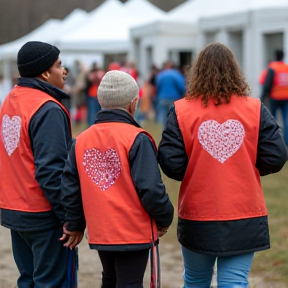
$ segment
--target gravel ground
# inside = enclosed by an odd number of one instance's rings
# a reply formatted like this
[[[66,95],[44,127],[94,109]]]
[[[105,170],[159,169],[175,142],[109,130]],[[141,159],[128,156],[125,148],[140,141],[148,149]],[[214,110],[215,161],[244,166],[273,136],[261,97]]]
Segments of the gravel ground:
[[[183,283],[182,278],[183,271],[182,264],[182,259],[179,245],[165,242],[165,237],[161,239],[160,247],[161,263],[162,276],[161,278],[162,288],[181,288]],[[96,251],[89,249],[86,239],[84,239],[79,246],[79,288],[88,288],[101,287],[101,265]],[[10,232],[7,228],[0,227],[0,288],[16,288],[16,281],[18,276],[18,272],[14,262],[11,250]],[[254,275],[250,277],[250,288],[288,288],[278,283],[264,283],[261,277],[255,277]],[[145,277],[144,287],[149,287],[149,267],[147,267]],[[214,278],[213,287],[217,287],[216,283]]]

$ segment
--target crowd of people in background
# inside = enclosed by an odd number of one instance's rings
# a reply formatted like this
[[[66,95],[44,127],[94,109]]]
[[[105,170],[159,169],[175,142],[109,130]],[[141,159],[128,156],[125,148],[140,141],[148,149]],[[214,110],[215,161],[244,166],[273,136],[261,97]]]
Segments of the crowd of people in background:
[[[146,80],[140,76],[135,63],[131,61],[123,64],[116,62],[111,62],[106,70],[99,66],[96,62],[92,63],[91,67],[87,70],[83,63],[76,60],[71,68],[66,68],[67,74],[64,91],[70,95],[70,102],[64,103],[70,112],[74,123],[87,122],[88,128],[94,123],[96,114],[101,110],[97,97],[97,92],[100,82],[107,71],[118,70],[130,74],[138,84],[139,88],[139,95],[140,99],[135,116],[136,121],[141,125],[145,125],[145,121],[153,119],[164,127],[170,107],[174,101],[182,98],[185,93],[185,78],[181,70],[176,67],[172,61],[165,61],[161,70],[153,64],[149,75]]]

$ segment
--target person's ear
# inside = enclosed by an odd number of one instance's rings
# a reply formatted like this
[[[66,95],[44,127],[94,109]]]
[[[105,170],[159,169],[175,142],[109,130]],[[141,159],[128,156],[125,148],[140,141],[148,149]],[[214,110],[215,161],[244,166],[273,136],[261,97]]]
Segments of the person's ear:
[[[131,104],[131,108],[133,113],[134,114],[137,109],[137,106],[139,98],[137,97],[135,98],[134,98]]]
[[[50,75],[48,71],[46,71],[42,73],[41,76],[45,81],[47,81]]]

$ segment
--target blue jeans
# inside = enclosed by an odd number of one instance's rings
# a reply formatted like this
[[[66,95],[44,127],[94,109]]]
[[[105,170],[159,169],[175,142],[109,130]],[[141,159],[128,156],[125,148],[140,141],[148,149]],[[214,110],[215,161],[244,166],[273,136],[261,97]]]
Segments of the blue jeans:
[[[287,147],[288,145],[288,100],[275,100],[270,98],[270,109],[272,116],[276,119],[277,114],[277,110],[281,110],[282,117],[283,123],[283,132],[284,140]]]
[[[169,114],[170,109],[174,102],[174,100],[168,100],[160,99],[162,100],[158,100],[157,107],[157,122],[161,124],[162,125],[162,129],[164,129],[168,116],[168,112]]]
[[[88,95],[87,96],[87,119],[88,127],[89,127],[94,124],[96,115],[101,109],[101,107],[98,101],[98,98],[96,97],[92,97]]]
[[[183,259],[184,263],[184,288],[210,288],[213,274],[213,268],[217,257],[217,276],[218,288],[249,288],[248,277],[250,271],[254,253],[251,253],[233,256],[218,257],[201,254],[192,251],[182,246],[181,245]]]
[[[62,227],[43,231],[27,232],[19,232],[11,230],[12,249],[15,262],[19,271],[20,275],[17,282],[17,288],[24,288],[33,287],[42,288],[73,288],[77,287],[77,275],[76,271],[77,267],[77,256],[75,256],[75,250],[70,250],[69,248],[63,247],[63,243],[58,239],[63,235]]]

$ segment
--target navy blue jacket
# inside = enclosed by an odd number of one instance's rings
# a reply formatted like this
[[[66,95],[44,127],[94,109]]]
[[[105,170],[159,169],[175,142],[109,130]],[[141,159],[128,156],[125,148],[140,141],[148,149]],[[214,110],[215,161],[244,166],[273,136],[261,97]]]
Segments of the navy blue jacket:
[[[270,248],[268,221],[267,216],[231,221],[194,221],[178,218],[178,227],[177,234],[179,242],[187,248],[195,252],[217,256],[222,256],[235,255],[263,250]],[[287,152],[280,129],[277,123],[265,106],[261,103],[261,112],[256,166],[261,176],[277,172],[282,169],[287,160]],[[158,150],[158,161],[164,173],[170,178],[180,181],[182,181],[186,172],[188,160],[181,131],[180,131],[174,105],[170,111]]]
[[[158,227],[169,227],[173,219],[174,209],[170,201],[165,189],[158,166],[155,149],[149,137],[141,132],[136,138],[129,152],[129,163],[131,176],[140,200],[147,213],[155,220]],[[62,201],[64,206],[73,207],[73,209],[67,209],[66,215],[67,227],[69,231],[76,231],[82,230],[85,224],[81,197],[79,176],[77,168],[75,152],[75,145],[77,140],[75,140],[69,153],[62,179],[62,193],[63,197]],[[95,124],[109,122],[117,122],[130,124],[139,127],[133,118],[125,111],[118,109],[106,109],[98,112],[96,117]],[[119,244],[118,250],[124,249]],[[101,249],[98,247],[92,247],[90,248]],[[165,209],[162,208],[164,204]]]
[[[5,209],[1,209],[1,224],[8,228],[19,231],[39,231],[57,227],[60,223],[64,223],[64,211],[61,202],[60,194],[61,190],[61,178],[68,151],[72,143],[72,138],[70,130],[70,120],[61,107],[55,102],[49,101],[42,106],[32,117],[29,124],[29,135],[34,156],[35,170],[35,177],[52,207],[52,211],[34,213],[17,211]],[[39,90],[48,94],[61,102],[62,99],[70,98],[65,93],[48,83],[35,78],[19,78],[18,85]]]

